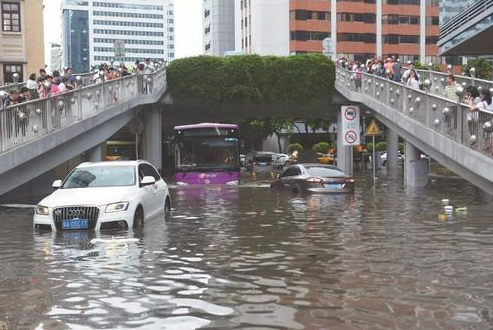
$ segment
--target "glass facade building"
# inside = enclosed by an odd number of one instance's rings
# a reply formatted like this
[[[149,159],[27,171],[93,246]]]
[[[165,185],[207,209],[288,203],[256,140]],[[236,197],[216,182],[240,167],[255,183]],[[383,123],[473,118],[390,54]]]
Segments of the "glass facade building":
[[[128,64],[149,58],[154,62],[161,60],[169,61],[174,59],[175,55],[174,28],[174,0],[107,0],[103,1],[87,0],[62,0],[62,17],[63,31],[62,38],[64,67],[71,66],[75,72],[86,72],[104,62],[115,62],[115,65],[124,62]]]
[[[63,44],[62,48],[64,52],[64,56],[63,67],[71,67],[75,73],[89,72],[90,68],[89,53],[89,15],[88,11],[66,9],[62,11],[63,33]]]

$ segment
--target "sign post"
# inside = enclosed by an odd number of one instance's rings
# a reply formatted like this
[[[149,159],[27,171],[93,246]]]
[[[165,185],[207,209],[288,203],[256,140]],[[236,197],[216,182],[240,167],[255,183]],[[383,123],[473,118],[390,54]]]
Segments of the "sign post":
[[[342,129],[343,145],[348,146],[356,146],[360,144],[360,111],[359,106],[341,106],[342,114]]]
[[[371,136],[372,138],[373,151],[372,156],[373,177],[374,188],[375,188],[376,178],[376,151],[375,140],[375,136],[380,136],[381,132],[379,127],[374,119],[366,129],[364,135],[367,136]]]

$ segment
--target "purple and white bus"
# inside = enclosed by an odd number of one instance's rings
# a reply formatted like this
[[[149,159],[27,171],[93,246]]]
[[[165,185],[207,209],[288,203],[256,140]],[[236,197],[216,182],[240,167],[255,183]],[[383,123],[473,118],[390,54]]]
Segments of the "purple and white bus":
[[[173,143],[175,166],[175,180],[178,185],[199,185],[220,184],[235,185],[239,184],[240,178],[240,145],[237,125],[210,123],[200,123],[202,124],[178,126],[174,127]]]

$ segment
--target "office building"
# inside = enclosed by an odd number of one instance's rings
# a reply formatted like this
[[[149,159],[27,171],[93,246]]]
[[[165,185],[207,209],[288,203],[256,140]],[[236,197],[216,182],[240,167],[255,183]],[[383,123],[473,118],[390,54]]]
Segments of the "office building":
[[[462,2],[455,0],[442,0],[440,3],[440,38],[438,44],[440,48],[440,54],[443,56],[450,56],[452,59],[461,56],[483,56],[491,57],[493,53],[493,1],[489,0],[471,0]]]
[[[439,11],[438,0],[345,0],[339,1],[317,0],[280,0],[276,1],[260,0],[237,0],[241,7],[235,11],[242,13],[236,17],[237,24],[241,29],[237,35],[237,50],[241,50],[245,53],[265,53],[257,51],[252,32],[260,30],[259,34],[268,36],[262,39],[264,49],[269,42],[271,47],[280,48],[286,45],[275,44],[286,35],[281,31],[289,30],[288,54],[310,53],[319,53],[323,51],[322,41],[327,38],[331,40],[329,49],[334,57],[363,61],[376,55],[385,58],[394,55],[404,60],[418,60],[424,63],[437,62],[438,47],[436,46],[439,34]],[[256,9],[264,10],[264,8],[272,8],[270,12],[260,13]],[[259,24],[258,15],[266,24]],[[283,18],[288,17],[288,28]],[[274,2],[278,5],[273,9]],[[250,44],[250,34],[253,38]]]
[[[289,32],[289,0],[235,0],[235,46],[237,51],[246,54],[272,55],[281,56],[289,55],[290,51]]]
[[[174,0],[62,0],[62,35],[63,67],[73,67],[74,72],[86,72],[92,67],[97,66],[102,63],[120,62],[131,63],[149,58],[153,61],[164,60],[170,61],[175,58],[174,39]]]
[[[52,72],[56,70],[57,71],[61,71],[62,69],[62,52],[61,45],[59,44],[53,43],[51,44],[50,53],[50,69]]]
[[[26,81],[31,73],[37,73],[39,69],[45,67],[44,54],[43,11],[43,5],[42,0],[10,0],[8,1],[0,1],[2,16],[2,32],[0,35],[0,85],[2,85],[14,82],[13,73],[19,73],[19,81]]]
[[[227,52],[235,51],[235,14],[234,9],[235,3],[231,0],[204,0],[203,5],[203,36],[204,54],[214,56],[224,56]]]
[[[438,51],[437,44],[439,33],[439,11],[438,0],[364,0],[322,1],[290,0],[291,53],[322,52],[322,40],[328,37],[332,40],[331,49],[336,56],[361,61],[375,55],[384,58],[394,55],[402,60],[418,60],[424,63],[436,62]]]

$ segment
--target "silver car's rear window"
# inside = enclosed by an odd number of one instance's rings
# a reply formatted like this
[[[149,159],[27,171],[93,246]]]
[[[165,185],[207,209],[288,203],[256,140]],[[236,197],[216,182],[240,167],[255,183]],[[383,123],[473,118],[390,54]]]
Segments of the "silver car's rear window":
[[[342,177],[346,175],[342,172],[338,170],[330,168],[324,167],[307,167],[306,169],[309,175],[316,177]]]

